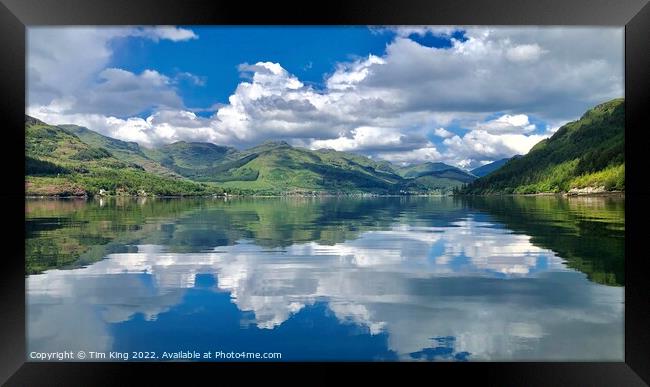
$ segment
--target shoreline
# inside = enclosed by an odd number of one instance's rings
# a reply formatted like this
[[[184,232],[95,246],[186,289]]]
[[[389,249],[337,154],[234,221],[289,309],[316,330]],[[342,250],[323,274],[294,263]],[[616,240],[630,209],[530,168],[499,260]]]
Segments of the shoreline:
[[[303,194],[253,195],[167,195],[163,196],[153,195],[148,196],[130,195],[77,196],[37,195],[25,195],[25,199],[96,199],[109,198],[152,199],[182,199],[184,198],[193,199],[197,198],[206,199],[250,198],[316,198],[351,197],[363,198],[390,197],[468,197],[476,196],[485,197],[497,197],[501,196],[518,197],[554,196],[567,198],[578,197],[625,197],[625,191],[599,191],[597,192],[545,192],[526,194],[507,194],[503,193],[485,194],[450,194],[446,195],[442,194],[392,194],[321,194],[309,195]]]
[[[625,196],[625,191],[604,191],[602,192],[546,192],[523,194],[507,193],[477,194],[464,194],[454,195],[456,196],[473,197],[471,196],[488,197],[506,196],[513,197],[527,197],[550,196],[554,196],[567,198],[578,197],[608,197]]]
[[[93,196],[73,195],[69,196],[47,195],[25,195],[25,199],[89,199],[116,198],[165,199],[199,198],[208,199],[215,199],[219,198],[223,199],[234,198],[325,198],[348,197],[368,198],[383,197],[451,197],[455,195],[429,194],[412,194],[408,195],[390,194],[321,194],[314,195],[300,194],[257,195],[255,194],[247,195],[239,195],[230,194],[226,195],[150,195],[146,196],[132,195],[113,195]]]

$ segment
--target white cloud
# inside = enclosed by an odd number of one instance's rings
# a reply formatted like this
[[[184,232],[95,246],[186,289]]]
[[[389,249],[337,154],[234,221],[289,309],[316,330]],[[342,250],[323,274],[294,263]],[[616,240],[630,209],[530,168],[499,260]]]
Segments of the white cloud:
[[[247,90],[252,93],[248,96],[254,99],[264,95],[269,95],[274,92],[281,92],[285,90],[294,90],[302,88],[304,85],[294,76],[288,73],[279,63],[267,62],[259,62],[253,65],[245,64],[238,65],[239,71],[243,74],[249,75],[252,79],[252,84],[258,87]],[[269,94],[264,93],[269,91]],[[261,94],[254,94],[258,92]]]
[[[130,33],[131,36],[138,36],[147,38],[155,41],[162,40],[169,40],[174,42],[198,39],[198,36],[192,30],[170,26],[155,26],[151,27],[137,28]]]
[[[113,54],[113,49],[110,44],[114,39],[129,37],[139,37],[156,41],[163,40],[179,41],[198,38],[191,30],[166,26],[158,27],[31,27],[27,28],[27,66],[28,106],[34,110],[40,107],[51,105],[54,100],[74,101],[65,113],[80,113],[114,115],[125,117],[139,113],[143,104],[153,107],[161,105],[178,107],[183,103],[169,84],[168,79],[154,70],[146,70],[137,76],[124,70],[110,68],[109,64]],[[140,89],[136,92],[126,93],[135,89]],[[151,100],[151,104],[145,104],[147,99]]]
[[[443,159],[441,154],[433,144],[429,143],[423,147],[405,151],[381,152],[378,155],[379,158],[401,164],[410,164],[428,161],[442,161]]]
[[[189,141],[206,141],[220,144],[225,143],[228,138],[224,137],[211,126],[211,121],[201,117],[190,111],[182,110],[159,110],[145,119],[138,117],[130,117],[125,119],[97,114],[62,114],[52,111],[49,106],[36,109],[28,109],[27,114],[41,118],[46,122],[56,125],[68,123],[91,128],[105,135],[126,141],[134,141],[148,147],[184,140]]]
[[[455,135],[453,133],[443,128],[438,128],[434,130],[434,134],[439,137],[444,138],[454,137],[453,136]]]
[[[537,143],[548,136],[548,134],[538,135],[510,134],[492,134],[484,130],[474,130],[467,133],[461,137],[457,135],[443,141],[447,148],[444,156],[450,160],[454,160],[457,165],[467,168],[472,168],[480,166],[482,160],[495,160],[512,157],[517,154],[521,155],[525,154]]]
[[[225,104],[216,106],[216,112],[209,118],[188,118],[186,112],[202,110],[185,106],[175,90],[178,78],[200,83],[193,76],[180,74],[171,79],[153,70],[139,74],[107,68],[111,54],[108,42],[116,37],[129,36],[177,41],[197,38],[192,31],[172,27],[116,29],[86,29],[86,36],[71,28],[29,29],[29,111],[47,122],[62,123],[69,119],[98,124],[89,128],[152,145],[185,139],[245,147],[270,139],[284,139],[300,145],[363,152],[370,156],[405,162],[441,160],[464,166],[479,164],[484,161],[523,153],[551,131],[541,132],[528,119],[533,117],[554,127],[579,116],[588,108],[607,99],[623,95],[623,30],[619,28],[498,27],[494,28],[468,27],[464,39],[451,39],[449,48],[431,48],[412,40],[409,36],[431,34],[450,37],[458,27],[392,27],[397,33],[382,55],[370,55],[337,65],[333,72],[325,76],[322,89],[316,89],[289,72],[279,63],[264,61],[238,66],[243,78]],[[452,122],[468,132],[456,136],[445,128]],[[135,112],[155,110],[148,119],[134,118]],[[500,118],[485,120],[496,112],[501,112]]]
[[[357,61],[349,63],[343,63],[339,64],[337,69],[327,80],[327,87],[331,90],[353,90],[355,86],[362,82],[371,75],[373,66],[378,65],[382,65],[387,62],[383,59],[374,55],[369,55],[367,59]]]
[[[467,41],[454,40],[451,49],[440,49],[427,47],[409,39],[398,38],[388,46],[384,66],[375,65],[373,75],[366,80],[365,85],[374,89],[390,90],[406,104],[405,109],[421,109],[464,112],[473,111],[491,112],[504,111],[529,114],[534,113],[544,119],[561,118],[571,119],[602,99],[602,93],[595,97],[594,90],[609,93],[609,98],[622,94],[622,29],[566,29],[558,28],[528,29],[474,28],[467,31]],[[535,46],[547,52],[534,62],[514,62],[507,57],[514,52],[531,52],[521,47],[526,45]],[[575,56],[565,50],[568,42],[579,45],[585,40],[601,40],[606,47],[593,48],[587,51],[581,49]]]
[[[41,104],[49,104],[53,98],[71,97],[88,84],[93,76],[105,68],[112,54],[107,44],[118,32],[112,29],[92,28],[77,28],[73,29],[62,27],[29,27],[27,33],[28,101],[30,105]]]
[[[343,136],[335,139],[321,140],[315,140],[311,142],[311,149],[329,148],[340,151],[361,150],[385,148],[394,148],[399,147],[403,144],[405,136],[393,129],[388,128],[372,127],[365,126],[356,128],[351,131],[352,137]]]
[[[408,37],[412,35],[424,36],[428,34],[431,34],[435,36],[450,37],[455,32],[459,31],[461,28],[454,26],[430,26],[424,25],[420,26],[414,25],[401,25],[403,26],[377,27],[373,28],[374,32],[381,33],[387,31],[392,32],[401,37]]]
[[[485,131],[493,134],[504,133],[525,133],[534,131],[536,129],[535,125],[531,124],[530,123],[527,115],[523,114],[514,115],[506,114],[492,120],[482,123],[477,124],[476,129]]]
[[[63,124],[71,116],[81,117],[86,115],[90,117],[103,116],[107,119],[111,117],[122,115],[134,115],[145,109],[153,107],[158,109],[169,108],[182,108],[182,101],[174,89],[169,78],[153,70],[146,70],[139,74],[135,74],[121,69],[109,68],[100,72],[97,76],[99,81],[94,87],[84,91],[80,91],[73,96],[52,99],[48,105],[30,105],[27,110],[29,114],[33,114],[52,124]]]
[[[538,59],[546,51],[541,49],[541,47],[537,44],[524,44],[509,48],[506,52],[506,56],[509,60],[517,62],[521,62],[534,61]]]
[[[83,100],[83,104],[77,104],[76,112],[84,112],[118,116],[133,116],[149,108],[183,108],[183,103],[174,88],[170,79],[154,70],[145,70],[138,75],[121,69],[107,68],[98,74],[99,81],[95,87],[85,92],[79,92],[79,97]]]

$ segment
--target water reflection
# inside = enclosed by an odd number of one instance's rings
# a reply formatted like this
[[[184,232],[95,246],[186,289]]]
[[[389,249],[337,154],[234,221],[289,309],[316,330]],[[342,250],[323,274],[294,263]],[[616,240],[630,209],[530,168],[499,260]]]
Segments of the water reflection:
[[[286,360],[338,359],[369,360],[621,360],[623,355],[623,288],[602,285],[588,280],[585,274],[570,267],[566,259],[531,236],[478,206],[486,203],[471,203],[445,198],[422,199],[384,198],[380,199],[271,200],[222,202],[192,201],[155,211],[156,202],[69,205],[68,219],[87,223],[68,223],[57,229],[34,229],[34,238],[60,238],[64,229],[75,235],[92,233],[102,221],[104,230],[131,223],[140,226],[108,237],[113,246],[94,263],[66,270],[55,269],[27,277],[29,312],[29,350],[173,350],[223,347],[282,351]],[[32,219],[46,219],[63,211],[46,211],[30,202]],[[566,219],[551,210],[557,230],[569,225]],[[611,218],[605,223],[616,230],[619,217],[605,211]],[[593,220],[602,223],[604,216],[590,213]],[[112,218],[100,211],[113,207]]]

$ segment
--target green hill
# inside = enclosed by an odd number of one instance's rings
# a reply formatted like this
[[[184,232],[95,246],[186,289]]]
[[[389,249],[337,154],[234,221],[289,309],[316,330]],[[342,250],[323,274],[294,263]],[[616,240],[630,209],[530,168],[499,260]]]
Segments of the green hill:
[[[53,126],[26,116],[26,182],[28,195],[94,195],[103,191],[109,194],[197,195],[224,192],[235,194],[304,194],[320,193],[353,194],[365,193],[380,194],[398,194],[447,193],[476,178],[463,170],[441,163],[427,163],[399,168],[386,161],[379,161],[360,155],[326,149],[314,150],[296,147],[282,141],[270,141],[245,150],[208,143],[178,142],[152,149],[140,147],[137,143],[123,141],[104,136],[89,129],[74,125]]]
[[[512,160],[498,170],[471,183],[461,192],[469,194],[514,193],[566,192],[572,189],[591,188],[609,190],[625,190],[624,119],[624,99],[614,99],[588,110],[579,120],[568,123],[560,128],[553,136],[538,143],[524,156]]]
[[[195,181],[214,182],[220,182],[232,180],[245,180],[256,179],[254,175],[248,173],[241,175],[233,175],[226,172],[250,161],[234,148],[216,145],[211,143],[189,142],[181,141],[153,149],[145,149],[145,154],[150,158],[157,161],[162,165],[180,175]]]
[[[472,174],[455,167],[439,162],[423,162],[425,163],[411,165],[403,167],[397,169],[397,173],[398,173],[405,178],[416,178],[424,176],[431,176],[439,178],[444,178],[456,180],[467,183],[472,181],[477,177]]]
[[[59,125],[58,127],[63,129],[70,133],[75,135],[83,142],[91,146],[106,149],[116,158],[123,161],[141,166],[144,170],[162,176],[179,178],[181,176],[169,169],[163,166],[158,162],[146,156],[141,147],[136,142],[128,142],[115,139],[105,136],[81,126],[73,125]]]
[[[385,170],[384,166],[365,157],[342,152],[327,150],[314,151],[302,148],[293,147],[284,142],[268,142],[261,145],[242,152],[239,161],[229,164],[234,167],[221,172],[223,176],[243,176],[247,178],[222,180],[222,187],[267,192],[293,192],[326,191],[332,193],[376,193],[381,194],[398,193],[404,179],[392,172]]]
[[[80,137],[66,129],[46,124],[31,117],[26,117],[25,137],[26,145],[26,196],[79,196],[99,194],[102,190],[111,195],[202,195],[221,192],[216,188],[186,180],[174,179],[147,172],[144,167],[136,163],[119,159],[107,149],[101,146],[95,146],[82,141]],[[96,136],[85,133],[86,140],[92,136],[94,145],[107,144],[106,140],[99,141]]]
[[[408,179],[403,186],[403,190],[407,192],[418,193],[425,193],[431,191],[436,191],[442,193],[448,193],[460,188],[463,186],[464,182],[453,178],[441,177],[437,177],[433,175],[425,175],[412,179]]]
[[[283,141],[268,141],[250,149],[239,151],[233,148],[206,143],[177,142],[153,150],[145,149],[145,154],[175,172],[194,181],[208,182],[234,193],[278,194],[322,192],[333,193],[361,193],[394,194],[406,191],[412,193],[447,192],[474,177],[458,169],[447,165],[436,170],[437,176],[406,178],[399,175],[393,165],[386,161],[376,161],[361,155],[327,149],[312,150],[294,147]]]
[[[439,162],[426,162],[424,163],[411,165],[403,167],[397,168],[396,172],[407,180],[404,185],[404,191],[424,192],[434,190],[434,191],[447,192],[460,188],[465,183],[469,183],[476,179],[474,175],[458,168]]]
[[[138,168],[137,166],[117,159],[105,148],[91,145],[84,142],[77,136],[57,126],[51,126],[37,120],[26,120],[26,143],[27,173],[34,175],[46,175],[51,173],[47,170],[40,170],[46,165],[50,168],[57,167],[62,170],[55,172],[61,174],[67,174],[75,172],[85,173],[92,168]]]
[[[237,152],[235,148],[220,146],[211,143],[191,142],[180,141],[157,148],[155,152],[148,152],[150,157],[157,159],[163,164],[172,167],[195,169],[208,168],[213,166],[226,160],[231,160]]]
[[[403,193],[446,193],[465,182],[473,180],[474,177],[456,168],[449,166],[417,175],[404,176],[399,174],[397,168],[385,161],[375,161],[365,156],[328,149],[311,150],[292,146],[285,142],[275,142],[271,141],[239,153],[239,159],[229,161],[213,167],[212,179],[221,183],[223,187],[238,190],[272,193],[281,192],[309,192],[394,194]]]

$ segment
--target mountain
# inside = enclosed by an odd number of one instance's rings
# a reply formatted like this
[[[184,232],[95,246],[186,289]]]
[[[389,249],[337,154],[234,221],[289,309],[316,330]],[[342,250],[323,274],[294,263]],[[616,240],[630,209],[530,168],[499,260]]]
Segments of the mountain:
[[[560,128],[550,138],[540,141],[524,156],[511,160],[499,169],[474,181],[460,192],[468,194],[562,192],[585,188],[594,188],[598,190],[625,190],[624,119],[624,100],[620,98],[603,103],[587,111],[580,119],[566,124]]]
[[[144,170],[161,176],[177,178],[181,176],[168,168],[163,166],[158,162],[148,157],[137,143],[123,141],[102,135],[87,128],[75,125],[59,125],[58,127],[76,136],[83,142],[93,147],[106,149],[116,158],[125,162],[141,166]]]
[[[430,166],[413,167],[418,173],[402,175],[398,168],[386,161],[375,161],[365,156],[328,149],[311,150],[292,146],[285,142],[271,141],[238,153],[239,158],[222,163],[212,168],[215,173],[210,177],[218,181],[222,187],[247,191],[266,192],[299,192],[322,191],[339,193],[366,192],[383,194],[400,193],[428,193],[435,192],[444,193],[476,178],[459,169],[440,163],[434,163]]]
[[[47,174],[47,170],[42,168],[47,167],[56,170],[56,174],[69,174],[74,172],[83,173],[87,172],[89,168],[137,168],[137,166],[116,159],[109,151],[104,148],[90,145],[84,142],[77,136],[59,127],[47,125],[41,121],[28,117],[26,121],[26,173],[32,175]]]
[[[404,184],[404,190],[408,192],[414,191],[417,192],[424,192],[432,190],[447,192],[461,187],[465,183],[469,183],[477,177],[461,169],[439,162],[425,162],[418,164],[414,164],[397,168],[394,171],[407,180]]]
[[[482,177],[487,175],[492,172],[500,168],[508,162],[512,158],[504,158],[484,165],[480,167],[474,169],[469,172],[478,177]],[[514,158],[521,157],[517,155],[512,157]]]
[[[85,142],[68,128],[50,125],[26,115],[25,139],[26,149],[26,196],[90,196],[100,194],[102,190],[110,194],[139,195],[203,195],[222,192],[218,189],[184,179],[166,177],[148,171],[137,163],[120,159],[102,145],[106,145],[112,148],[115,144],[109,145],[111,138],[99,138],[97,133],[90,134],[75,127],[89,143]],[[115,152],[124,157],[135,150]]]
[[[394,173],[381,168],[386,166],[363,156],[329,150],[311,150],[292,146],[284,142],[268,142],[241,152],[238,159],[222,163],[222,168],[218,171],[221,185],[226,188],[273,193],[278,192],[302,192],[308,191],[346,192],[397,193],[405,179]]]
[[[360,193],[386,194],[423,193],[447,193],[476,178],[466,171],[441,163],[426,163],[399,168],[386,161],[377,161],[361,155],[327,149],[312,150],[293,146],[283,141],[269,141],[246,150],[206,143],[182,141],[151,149],[141,147],[136,143],[117,140],[76,125],[53,126],[26,116],[27,164],[26,178],[28,195],[94,195],[103,191],[109,194],[187,195],[216,193],[249,194]]]
[[[210,143],[180,141],[170,144],[168,144],[154,150],[146,150],[148,156],[174,168],[178,168],[199,169],[212,167],[226,160],[231,160],[238,152],[235,148],[217,145]]]
[[[412,178],[414,179],[425,176],[430,176],[438,178],[443,178],[460,181],[460,182],[467,183],[472,181],[477,178],[472,174],[455,167],[439,162],[426,162],[424,163],[411,165],[399,168],[397,171],[403,178]]]
[[[163,166],[177,174],[195,181],[216,182],[223,180],[221,175],[224,167],[229,168],[226,163],[237,160],[240,156],[235,148],[215,145],[211,143],[191,142],[180,141],[153,149],[144,149],[144,152],[147,157],[158,162]]]

